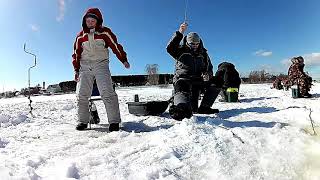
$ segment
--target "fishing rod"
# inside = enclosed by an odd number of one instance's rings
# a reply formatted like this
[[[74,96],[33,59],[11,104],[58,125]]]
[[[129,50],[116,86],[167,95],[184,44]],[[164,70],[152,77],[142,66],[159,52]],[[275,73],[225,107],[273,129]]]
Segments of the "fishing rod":
[[[185,0],[185,6],[184,19],[184,23],[187,24],[188,24],[187,21],[188,21],[187,16],[188,2],[188,0]]]

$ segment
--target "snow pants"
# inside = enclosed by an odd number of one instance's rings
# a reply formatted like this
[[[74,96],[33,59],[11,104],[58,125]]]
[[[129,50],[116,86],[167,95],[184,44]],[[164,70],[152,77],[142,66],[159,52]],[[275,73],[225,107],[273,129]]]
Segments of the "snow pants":
[[[209,107],[211,107],[219,94],[221,89],[216,87],[216,85],[212,83],[208,82],[198,81],[197,82],[190,80],[181,78],[177,80],[174,84],[174,90],[175,92],[173,101],[173,105],[185,104],[188,108],[192,109],[193,112],[197,112],[198,108],[198,104],[200,92],[203,88],[204,92],[204,95],[202,100],[200,106]]]
[[[89,109],[89,99],[91,96],[94,80],[96,80],[97,86],[106,109],[109,124],[114,123],[119,123],[121,122],[119,106],[118,97],[116,93],[113,88],[110,70],[109,69],[109,60],[101,60],[99,61],[80,61],[79,81],[77,84],[77,89],[78,121],[82,123],[88,123],[90,118]]]

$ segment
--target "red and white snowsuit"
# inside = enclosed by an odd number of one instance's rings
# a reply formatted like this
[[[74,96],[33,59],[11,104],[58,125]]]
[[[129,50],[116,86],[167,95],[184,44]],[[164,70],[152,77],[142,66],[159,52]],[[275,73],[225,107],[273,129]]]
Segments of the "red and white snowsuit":
[[[98,8],[91,8],[84,14],[82,25],[83,29],[77,36],[74,45],[74,51],[72,57],[72,61],[75,72],[79,72],[79,81],[77,84],[78,116],[79,123],[88,123],[89,117],[88,100],[91,94],[95,78],[101,96],[105,106],[109,123],[120,123],[121,121],[119,108],[118,97],[112,86],[112,81],[109,66],[109,46],[113,52],[122,63],[127,62],[127,57],[125,52],[120,44],[118,44],[116,37],[109,28],[102,26],[103,20],[102,15]],[[86,26],[85,17],[88,13],[95,14],[98,18],[96,28],[90,29]]]

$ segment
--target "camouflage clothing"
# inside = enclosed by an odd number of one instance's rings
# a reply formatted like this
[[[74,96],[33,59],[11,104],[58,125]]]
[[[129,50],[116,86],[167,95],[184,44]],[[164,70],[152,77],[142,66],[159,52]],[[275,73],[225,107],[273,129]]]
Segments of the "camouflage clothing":
[[[280,90],[283,89],[282,81],[278,76],[273,83],[273,88]]]
[[[288,78],[283,78],[282,81],[283,86],[286,91],[289,90],[290,86],[290,82],[289,82]]]
[[[312,78],[306,74],[303,70],[304,66],[304,61],[302,57],[300,55],[299,57],[295,57],[291,59],[292,63],[293,63],[289,68],[288,73],[289,79],[288,79],[291,86],[294,85],[298,85],[300,94],[302,97],[309,96],[310,96],[309,92],[312,84]]]

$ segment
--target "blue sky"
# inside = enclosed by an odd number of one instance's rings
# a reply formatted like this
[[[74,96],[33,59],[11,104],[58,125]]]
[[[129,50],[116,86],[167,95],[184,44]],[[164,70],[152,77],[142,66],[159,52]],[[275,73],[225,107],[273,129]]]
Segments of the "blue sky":
[[[16,88],[17,90],[28,85],[27,69],[33,64],[33,57],[24,53],[22,44],[27,43],[27,49],[38,55],[38,66],[31,71],[31,85],[41,84],[44,80],[47,85],[73,79],[73,70],[71,62],[72,47],[76,34],[80,31],[82,17],[86,9],[90,7],[99,7],[104,17],[104,25],[110,27],[117,36],[119,41],[123,46],[128,55],[128,59],[131,64],[131,69],[125,69],[119,61],[112,54],[110,67],[113,75],[137,74],[145,74],[145,64],[158,64],[161,73],[173,73],[174,67],[174,62],[165,49],[168,41],[184,19],[185,0],[56,0],[0,0],[0,32],[1,36],[0,47],[0,92]],[[319,9],[320,5],[320,0],[209,0],[188,0],[187,14],[189,26],[188,32],[193,31],[198,32],[202,38],[215,67],[222,61],[228,61],[234,63],[242,75],[246,75],[249,71],[264,69],[271,72],[286,72],[286,63],[292,56],[303,55],[306,59],[306,69],[313,77],[320,78],[320,13]]]

